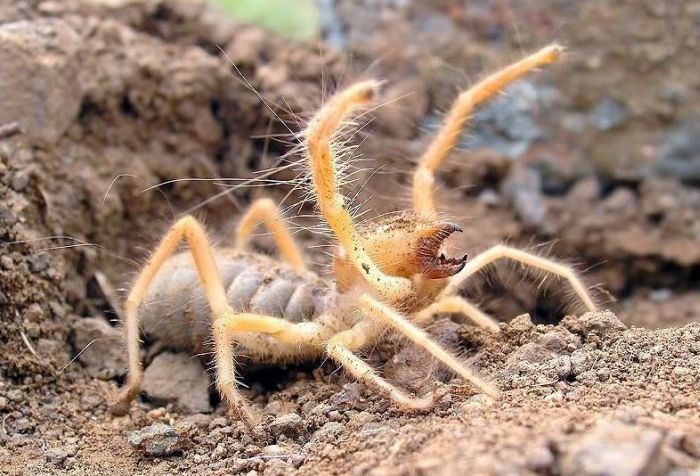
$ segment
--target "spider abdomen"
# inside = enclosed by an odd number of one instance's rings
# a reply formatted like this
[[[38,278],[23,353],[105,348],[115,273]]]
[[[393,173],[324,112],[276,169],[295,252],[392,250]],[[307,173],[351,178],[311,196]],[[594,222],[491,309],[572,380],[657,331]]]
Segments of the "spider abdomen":
[[[314,319],[322,313],[328,303],[329,287],[318,276],[310,272],[299,273],[290,266],[259,254],[228,249],[215,250],[215,257],[228,300],[234,312],[247,312],[280,317],[293,322],[301,322]],[[156,276],[140,310],[143,332],[147,335],[157,339],[176,349],[201,351],[210,337],[212,320],[211,311],[201,286],[191,253],[185,252],[174,256],[165,263]]]

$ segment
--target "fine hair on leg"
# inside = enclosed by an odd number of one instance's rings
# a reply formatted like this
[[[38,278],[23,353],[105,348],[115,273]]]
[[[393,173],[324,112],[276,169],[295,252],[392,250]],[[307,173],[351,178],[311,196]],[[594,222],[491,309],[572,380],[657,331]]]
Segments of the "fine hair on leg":
[[[451,278],[447,287],[442,291],[442,295],[447,296],[456,293],[460,285],[480,270],[501,259],[509,259],[560,277],[568,281],[573,290],[589,311],[595,311],[597,308],[588,290],[571,267],[543,257],[505,245],[499,244],[488,249],[470,260],[462,270]]]

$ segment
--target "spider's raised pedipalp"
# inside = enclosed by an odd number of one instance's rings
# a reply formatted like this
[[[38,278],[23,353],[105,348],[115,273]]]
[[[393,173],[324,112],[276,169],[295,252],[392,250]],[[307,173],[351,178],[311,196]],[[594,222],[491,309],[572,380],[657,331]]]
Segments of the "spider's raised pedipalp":
[[[350,213],[338,188],[337,173],[337,165],[332,149],[332,141],[335,133],[349,116],[359,108],[368,104],[376,98],[379,86],[376,81],[371,80],[357,83],[338,93],[313,117],[306,134],[306,146],[311,166],[318,204],[321,213],[329,225],[349,260],[384,297],[389,300],[405,298],[410,292],[410,283],[407,279],[388,275],[382,271],[367,253]]]
[[[174,347],[195,348],[213,336],[217,388],[233,412],[251,426],[257,422],[254,413],[236,387],[235,351],[240,348],[263,363],[292,362],[330,357],[358,379],[405,410],[423,410],[431,407],[445,393],[444,389],[415,398],[385,380],[355,353],[377,342],[388,327],[409,338],[479,390],[495,398],[499,391],[435,342],[418,326],[438,312],[461,312],[481,326],[498,331],[495,321],[456,294],[458,285],[480,269],[498,259],[507,258],[567,278],[588,308],[594,304],[572,270],[560,264],[499,244],[468,262],[465,258],[447,258],[441,251],[445,238],[462,229],[457,224],[436,220],[433,198],[434,173],[455,142],[457,134],[473,107],[533,68],[555,61],[562,49],[554,44],[482,81],[458,99],[445,124],[419,164],[414,183],[414,212],[395,215],[358,231],[338,186],[338,168],[332,144],[338,131],[358,109],[370,103],[377,94],[377,81],[361,81],[336,94],[312,119],[305,133],[305,143],[319,210],[339,242],[334,259],[335,286],[305,268],[301,254],[273,202],[265,200],[254,202],[237,227],[235,247],[212,250],[204,230],[192,216],[181,219],[168,231],[135,282],[127,300],[124,325],[127,342],[129,373],[127,383],[112,411],[126,413],[130,401],[138,395],[142,375],[139,344],[139,308],[142,303],[154,303],[141,309],[144,322],[165,322],[160,335],[167,335]],[[276,261],[245,249],[255,226],[262,222],[268,226],[285,260]],[[189,252],[173,255],[183,238],[189,246]],[[167,303],[186,303],[183,311],[167,308]],[[203,298],[208,303],[209,312],[195,307]],[[182,337],[188,333],[200,339],[195,344]]]

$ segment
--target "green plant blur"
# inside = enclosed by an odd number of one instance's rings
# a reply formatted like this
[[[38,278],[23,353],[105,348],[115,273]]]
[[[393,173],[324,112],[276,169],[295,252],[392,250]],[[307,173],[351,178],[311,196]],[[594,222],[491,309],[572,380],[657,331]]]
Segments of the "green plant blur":
[[[211,0],[232,17],[240,21],[256,24],[264,27],[282,36],[299,39],[306,39],[318,37],[320,32],[320,19],[318,10],[313,0]]]

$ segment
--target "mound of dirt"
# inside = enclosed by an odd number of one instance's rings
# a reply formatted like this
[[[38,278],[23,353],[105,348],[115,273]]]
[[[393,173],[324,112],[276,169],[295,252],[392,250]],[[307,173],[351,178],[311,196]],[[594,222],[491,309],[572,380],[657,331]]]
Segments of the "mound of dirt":
[[[6,474],[161,474],[175,472],[202,474],[456,474],[688,474],[700,468],[700,196],[693,176],[692,103],[698,96],[691,43],[671,40],[688,33],[688,16],[626,1],[616,6],[546,7],[526,1],[523,7],[474,2],[463,9],[452,2],[338,2],[325,29],[343,54],[319,46],[280,39],[257,28],[231,23],[201,1],[156,0],[110,1],[9,1],[0,7],[0,321],[0,469]],[[412,346],[390,338],[367,356],[390,380],[419,394],[447,384],[454,388],[432,413],[406,416],[343,375],[328,361],[295,368],[252,370],[245,378],[247,395],[266,418],[251,432],[227,417],[199,362],[167,351],[167,342],[148,342],[144,354],[150,386],[129,417],[109,416],[105,403],[124,379],[123,352],[117,324],[122,295],[144,256],[175,216],[192,210],[226,241],[243,206],[258,196],[302,198],[288,186],[227,188],[279,164],[295,131],[336,85],[370,73],[389,78],[371,134],[360,132],[358,142],[370,169],[358,171],[357,203],[366,202],[373,215],[406,207],[412,169],[428,138],[421,130],[435,131],[439,120],[433,111],[447,109],[458,82],[445,61],[477,74],[517,56],[517,48],[537,45],[573,17],[570,47],[581,51],[551,73],[523,82],[474,118],[474,131],[440,174],[439,198],[445,212],[472,227],[451,245],[473,253],[501,240],[530,244],[558,240],[551,254],[573,257],[589,283],[598,283],[621,301],[614,303],[601,291],[600,302],[617,312],[581,314],[565,289],[502,265],[463,291],[504,322],[498,335],[439,317],[427,330],[440,342],[454,349],[504,390],[498,402],[474,393]],[[619,21],[598,22],[601,16],[613,19],[626,15],[650,27],[649,37],[612,29]],[[297,235],[316,263],[328,263],[320,238],[305,229]],[[532,20],[537,34],[517,35],[506,26],[512,13]],[[613,48],[616,33],[631,41],[630,52]],[[663,25],[667,16],[684,19],[673,32]],[[627,98],[607,93],[630,82]],[[671,75],[671,87],[657,92],[659,78]],[[294,175],[285,168],[271,177],[284,181]],[[263,236],[255,244],[263,251],[271,247]],[[298,215],[311,215],[312,204],[305,204]]]

